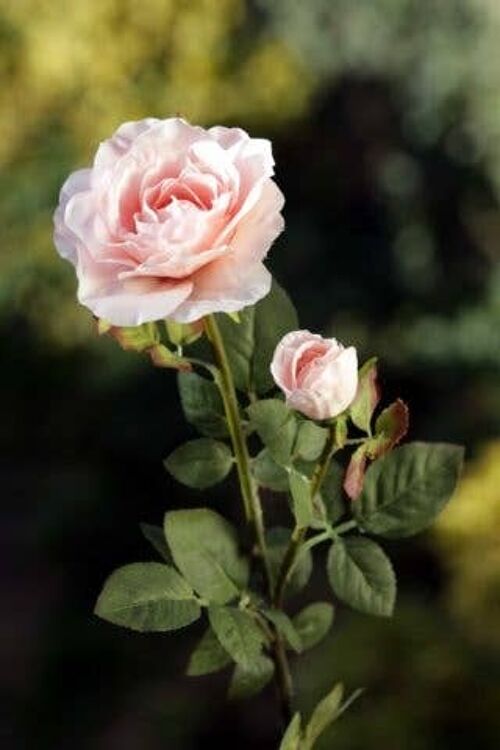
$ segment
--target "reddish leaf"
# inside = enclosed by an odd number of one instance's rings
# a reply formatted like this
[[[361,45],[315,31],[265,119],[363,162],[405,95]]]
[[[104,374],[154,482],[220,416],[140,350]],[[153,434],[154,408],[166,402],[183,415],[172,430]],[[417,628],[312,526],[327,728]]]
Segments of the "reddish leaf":
[[[345,476],[343,486],[346,493],[352,500],[356,499],[362,491],[367,461],[367,445],[363,444],[352,454]]]
[[[375,436],[365,442],[352,454],[346,473],[344,481],[344,489],[349,497],[354,500],[359,496],[362,491],[367,462],[380,457],[394,448],[407,433],[409,424],[409,413],[408,408],[401,398],[397,400],[383,410],[377,419],[375,426],[376,432]]]
[[[376,436],[374,442],[374,448],[371,452],[371,456],[374,458],[381,456],[393,449],[408,432],[409,422],[409,411],[407,406],[401,399],[397,399],[379,414],[375,424]]]

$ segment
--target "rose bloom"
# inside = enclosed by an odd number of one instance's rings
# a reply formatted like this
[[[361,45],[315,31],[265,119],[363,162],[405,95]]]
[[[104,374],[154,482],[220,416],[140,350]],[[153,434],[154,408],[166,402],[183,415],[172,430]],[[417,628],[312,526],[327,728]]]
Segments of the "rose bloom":
[[[65,181],[54,217],[56,246],[60,255],[74,264],[78,280],[78,300],[97,316],[117,326],[133,326],[167,317],[182,323],[191,322],[215,311],[233,312],[256,302],[270,291],[271,276],[262,263],[272,243],[285,226],[280,211],[284,202],[283,195],[272,179],[274,163],[269,140],[252,138],[240,128],[213,127],[207,130],[193,126],[178,117],[164,120],[150,119],[122,124],[110,139],[100,144],[91,168],[76,171]]]
[[[286,334],[276,348],[271,365],[271,372],[276,383],[285,394],[287,405],[313,419],[322,420],[337,416],[347,408],[355,398],[358,382],[358,365],[355,347],[344,348],[336,339],[326,339],[307,330],[299,330]]]

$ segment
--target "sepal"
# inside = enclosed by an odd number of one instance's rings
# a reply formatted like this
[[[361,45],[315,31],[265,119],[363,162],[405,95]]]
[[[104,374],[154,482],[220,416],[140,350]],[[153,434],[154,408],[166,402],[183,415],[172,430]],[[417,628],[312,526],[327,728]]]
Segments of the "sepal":
[[[175,347],[180,347],[190,345],[199,339],[203,334],[204,330],[203,321],[201,320],[186,324],[180,323],[166,318],[165,322],[165,327],[168,339]]]
[[[372,416],[380,400],[380,391],[377,380],[377,358],[373,357],[366,362],[360,369],[358,377],[358,387],[356,396],[350,407],[349,411],[352,422],[362,431],[369,434],[371,433],[371,422]]]

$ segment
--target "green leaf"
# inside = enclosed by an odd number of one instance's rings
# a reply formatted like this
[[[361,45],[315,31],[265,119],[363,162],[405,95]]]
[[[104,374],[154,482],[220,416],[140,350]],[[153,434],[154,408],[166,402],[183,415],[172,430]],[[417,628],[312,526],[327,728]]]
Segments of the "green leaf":
[[[299,636],[304,650],[310,649],[318,643],[325,637],[332,625],[334,614],[334,608],[332,604],[325,602],[317,602],[307,606],[293,618],[293,624]]]
[[[300,527],[308,527],[312,521],[313,515],[313,507],[311,495],[311,487],[309,479],[307,477],[293,469],[289,473],[289,483],[292,500],[292,508],[296,523]]]
[[[276,580],[287,549],[290,538],[290,530],[282,527],[276,527],[268,530],[267,536],[269,560],[273,579]],[[307,585],[312,572],[313,562],[310,550],[307,550],[300,555],[292,571],[290,578],[287,583],[286,591],[287,595],[292,595],[297,593]]]
[[[301,716],[297,711],[290,722],[280,743],[279,750],[301,750],[300,746],[301,736]]]
[[[335,720],[337,717],[340,709],[344,691],[342,683],[338,683],[318,704],[314,710],[305,732],[303,750],[309,750],[313,748],[316,741]]]
[[[343,487],[344,475],[344,469],[339,463],[332,461],[321,486],[321,495],[329,523],[333,525],[344,515],[346,509],[345,504]]]
[[[200,438],[186,443],[174,450],[164,462],[166,469],[180,482],[192,488],[203,489],[222,481],[227,476],[233,464],[233,456],[228,446],[222,442],[207,438]]]
[[[140,528],[144,536],[150,543],[158,553],[168,564],[172,564],[172,558],[166,542],[164,532],[162,528],[158,526],[145,523],[141,523]]]
[[[192,653],[188,665],[186,673],[190,676],[200,676],[220,671],[232,662],[231,656],[224,650],[210,626],[204,634]]]
[[[230,685],[228,695],[229,699],[242,699],[251,697],[261,691],[269,682],[272,678],[274,671],[274,666],[272,661],[267,657],[261,654],[255,658],[251,667],[244,667],[240,664],[236,664]]]
[[[463,447],[447,444],[414,442],[400,447],[374,462],[367,471],[362,494],[352,505],[354,513],[361,527],[371,533],[390,538],[412,536],[427,527],[444,507],[455,489],[462,465],[463,457]]]
[[[192,372],[186,372],[178,374],[178,386],[181,403],[186,420],[195,427],[203,434],[209,437],[225,437],[229,434],[221,395],[215,383]]]
[[[351,405],[349,411],[353,423],[362,431],[369,433],[372,415],[380,399],[380,394],[377,382],[377,367],[376,369],[377,358],[375,357],[368,360],[360,369],[358,377],[358,387],[355,399]]]
[[[315,461],[320,457],[326,442],[328,435],[328,430],[317,425],[314,422],[306,420],[301,422],[298,429],[294,449],[294,453],[297,457],[307,461]]]
[[[240,312],[240,322],[236,323],[226,315],[217,315],[217,321],[221,331],[236,387],[244,391],[253,391],[263,395],[275,385],[269,369],[275,348],[281,339],[288,331],[298,329],[298,321],[295,309],[285,291],[273,280],[271,292],[254,306],[246,308]]]
[[[268,449],[264,448],[255,458],[252,463],[252,473],[259,485],[275,491],[287,492],[289,487],[288,480],[288,472],[281,466],[276,463],[271,456]]]
[[[166,631],[179,629],[197,620],[200,615],[200,607],[194,598],[193,590],[177,571],[169,566],[153,562],[127,565],[115,571],[106,581],[95,606],[95,614],[109,622],[143,632]]]
[[[374,542],[368,539],[357,537],[348,537],[343,539],[337,539],[330,550],[327,562],[327,569],[329,580],[333,590],[337,597],[355,609],[368,614],[387,617],[392,615],[396,596],[396,580],[391,563],[381,548]]]
[[[262,612],[268,620],[273,623],[277,629],[285,639],[288,645],[297,653],[301,653],[303,649],[301,639],[292,621],[284,611],[275,609],[266,609]]]
[[[210,601],[224,603],[234,598],[247,586],[249,573],[248,562],[240,553],[236,531],[222,516],[207,508],[171,511],[166,514],[164,527],[166,537],[176,565],[197,592]]]
[[[291,460],[291,455],[295,438],[297,426],[296,419],[292,411],[281,401],[277,399],[266,399],[251,404],[247,409],[251,422],[273,459],[280,465],[288,465]]]
[[[247,392],[252,388],[251,381],[254,346],[254,327],[255,307],[251,306],[240,311],[240,321],[236,322],[224,314],[217,314],[216,319],[224,344],[235,386],[239,390]]]
[[[253,618],[246,612],[236,608],[211,605],[208,611],[210,624],[222,647],[230,654],[233,659],[247,671],[251,671],[254,663],[261,655],[262,647],[264,639],[263,634]]]

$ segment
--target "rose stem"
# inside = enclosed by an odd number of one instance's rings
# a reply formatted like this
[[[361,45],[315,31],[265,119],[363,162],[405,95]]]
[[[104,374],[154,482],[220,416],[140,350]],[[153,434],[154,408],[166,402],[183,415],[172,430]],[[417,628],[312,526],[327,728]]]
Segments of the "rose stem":
[[[262,508],[258,492],[250,471],[250,457],[240,418],[237,398],[233,379],[222,337],[214,315],[210,315],[204,318],[206,332],[211,344],[218,369],[216,380],[222,398],[231,439],[235,456],[240,487],[247,521],[252,524],[260,557],[264,568],[269,598],[273,601],[274,585],[268,555]],[[271,626],[274,637],[272,657],[275,665],[275,677],[283,722],[287,726],[292,716],[291,706],[293,687],[286,652],[282,638],[275,626]]]
[[[279,572],[274,595],[274,606],[278,608],[282,608],[285,589],[289,578],[297,560],[302,545],[307,531],[307,527],[295,526]],[[311,497],[313,501],[318,493],[329,469],[332,457],[338,448],[337,433],[336,423],[332,423],[329,428],[329,435],[313,475],[311,482]]]

